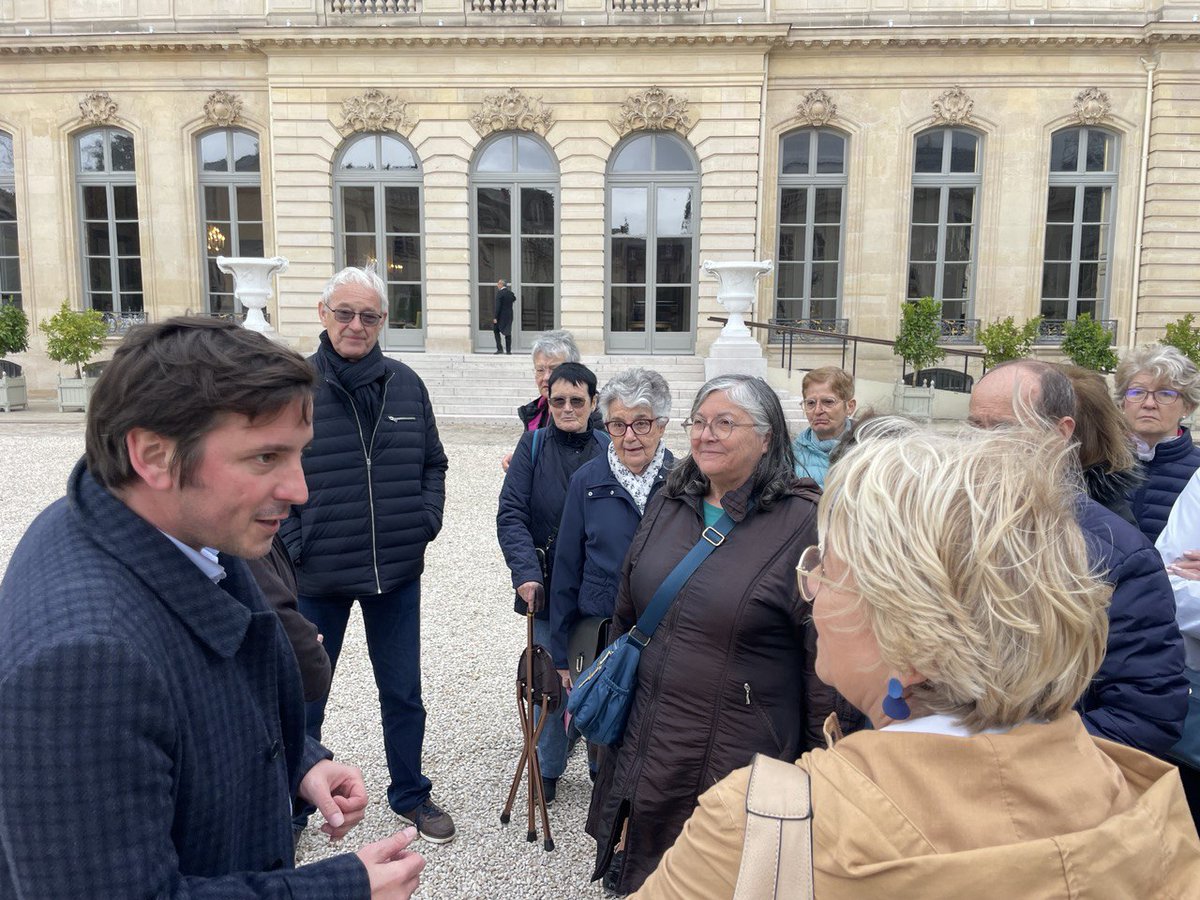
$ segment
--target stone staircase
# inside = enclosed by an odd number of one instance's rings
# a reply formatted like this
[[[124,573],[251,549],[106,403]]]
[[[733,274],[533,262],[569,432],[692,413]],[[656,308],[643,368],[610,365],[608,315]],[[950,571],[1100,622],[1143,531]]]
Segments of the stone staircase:
[[[528,355],[413,353],[388,353],[412,368],[419,374],[429,390],[435,414],[440,422],[512,425],[516,423],[516,408],[532,399],[535,391],[531,362]],[[640,366],[658,371],[667,381],[672,391],[672,424],[680,423],[688,416],[693,398],[705,381],[704,358],[696,356],[585,355],[582,361],[597,374],[599,386],[603,386],[612,376],[625,369]],[[781,391],[785,412],[793,429],[803,417],[798,404],[789,400],[787,391]]]

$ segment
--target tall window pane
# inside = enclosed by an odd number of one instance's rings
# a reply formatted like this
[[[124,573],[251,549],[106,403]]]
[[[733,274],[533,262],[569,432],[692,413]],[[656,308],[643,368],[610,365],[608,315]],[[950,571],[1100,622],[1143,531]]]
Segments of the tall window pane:
[[[334,179],[338,221],[338,266],[374,267],[386,283],[388,296],[387,345],[401,347],[420,346],[424,326],[422,182],[421,166],[413,149],[397,135],[380,133],[357,136],[344,146],[335,165]]]
[[[1116,136],[1100,129],[1082,127],[1061,130],[1052,136],[1048,184],[1040,313],[1044,317],[1043,333],[1050,336],[1062,334],[1062,325],[1087,312],[1094,318],[1103,318],[1107,309],[1112,238],[1113,200],[1117,183]]]
[[[906,297],[910,300],[931,296],[941,302],[945,337],[966,337],[974,332],[969,325],[974,299],[974,275],[982,162],[981,137],[966,129],[940,128],[923,132],[915,137]]]
[[[786,135],[781,140],[778,259],[774,320],[779,323],[830,330],[836,328],[840,307],[844,197],[846,186],[846,138],[831,130],[806,129]]]
[[[75,138],[76,195],[79,218],[83,278],[84,306],[103,311],[115,332],[145,320],[140,247],[138,194],[136,185],[134,141],[132,135],[118,128],[104,127],[83,133]]]
[[[608,181],[608,280],[607,329],[612,350],[667,352],[687,350],[694,334],[697,251],[699,182],[692,151],[677,135],[666,133],[640,133],[618,146],[610,162]]]
[[[559,187],[558,164],[549,148],[534,135],[509,133],[492,137],[478,150],[472,168],[474,273],[475,271],[477,340],[481,348],[490,345],[496,283],[502,279],[510,282],[518,300],[514,313],[514,343],[523,349],[535,333],[555,328],[558,318],[558,205]]]
[[[0,301],[9,301],[19,306],[23,301],[20,273],[15,193],[15,173],[13,139],[11,135],[0,131]]]
[[[221,129],[203,134],[198,139],[199,179],[201,219],[201,236],[205,261],[203,280],[205,310],[212,315],[241,316],[243,311],[233,295],[233,278],[218,269],[215,261],[218,256],[235,257],[265,257],[258,137],[252,133],[237,129]]]

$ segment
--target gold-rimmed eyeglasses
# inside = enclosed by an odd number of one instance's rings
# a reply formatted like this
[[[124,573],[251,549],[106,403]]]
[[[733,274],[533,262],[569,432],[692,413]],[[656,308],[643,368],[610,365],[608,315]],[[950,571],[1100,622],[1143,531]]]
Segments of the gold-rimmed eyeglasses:
[[[822,557],[819,545],[810,545],[802,553],[797,568],[797,581],[800,595],[803,600],[810,604],[814,602],[820,582],[824,580],[819,573],[822,565]]]

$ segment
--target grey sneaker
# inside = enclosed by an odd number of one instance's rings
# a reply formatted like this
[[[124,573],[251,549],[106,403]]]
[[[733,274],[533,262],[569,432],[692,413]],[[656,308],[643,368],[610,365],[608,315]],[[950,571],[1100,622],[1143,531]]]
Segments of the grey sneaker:
[[[420,836],[431,843],[442,844],[450,842],[456,836],[456,829],[452,817],[431,800],[428,799],[414,809],[398,814],[401,821],[416,827]]]

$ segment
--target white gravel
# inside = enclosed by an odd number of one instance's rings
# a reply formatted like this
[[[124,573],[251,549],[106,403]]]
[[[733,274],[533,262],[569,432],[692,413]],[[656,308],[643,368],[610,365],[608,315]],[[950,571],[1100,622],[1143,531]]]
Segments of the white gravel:
[[[570,761],[549,814],[557,850],[546,854],[539,843],[526,843],[525,789],[521,790],[510,826],[500,826],[499,816],[521,748],[513,677],[525,636],[524,621],[512,612],[510,581],[495,537],[495,512],[501,481],[500,456],[513,447],[519,434],[514,427],[447,425],[440,429],[450,461],[444,529],[429,550],[423,582],[422,672],[428,716],[423,768],[434,783],[433,798],[453,815],[459,831],[455,841],[444,846],[416,843],[428,861],[418,898],[567,898],[603,896],[599,886],[589,883],[595,844],[583,831],[590,790],[582,744]],[[385,802],[387,780],[376,691],[358,613],[351,620],[328,707],[323,740],[339,758],[362,768],[371,802],[366,820],[337,847],[311,826],[300,841],[298,861],[303,864],[383,838],[401,826]],[[0,569],[4,569],[23,531],[40,510],[63,493],[69,471],[83,450],[83,425],[29,424],[0,421]],[[683,442],[672,437],[673,450]]]

